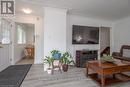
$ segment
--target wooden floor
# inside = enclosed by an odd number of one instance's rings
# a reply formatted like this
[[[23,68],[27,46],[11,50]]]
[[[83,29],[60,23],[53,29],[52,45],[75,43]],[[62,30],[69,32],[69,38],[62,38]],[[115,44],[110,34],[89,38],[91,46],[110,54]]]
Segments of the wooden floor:
[[[21,86],[22,87],[99,87],[98,85],[89,78],[86,78],[84,71],[82,68],[78,68],[74,67],[68,69],[70,70],[68,72],[64,72],[60,73],[60,72],[56,70],[56,72],[55,70],[53,75],[46,74],[48,73],[43,71],[45,70],[44,69],[42,64],[40,65],[41,64],[37,65],[36,64],[32,65],[32,66],[29,72],[23,82]]]
[[[23,58],[19,61],[15,64],[17,65],[24,64],[34,64],[34,58],[30,58],[24,57],[26,58]]]
[[[43,65],[44,64],[33,64],[31,68],[26,77],[21,85],[21,87],[100,87],[99,84],[90,78],[87,78],[85,75],[85,70],[82,68],[78,68],[74,67],[68,69],[70,70],[68,72],[64,72],[60,73],[59,71],[55,71],[53,75],[50,75],[46,73],[48,72],[44,72]],[[107,87],[130,87],[130,81],[126,82],[118,83],[106,86]]]

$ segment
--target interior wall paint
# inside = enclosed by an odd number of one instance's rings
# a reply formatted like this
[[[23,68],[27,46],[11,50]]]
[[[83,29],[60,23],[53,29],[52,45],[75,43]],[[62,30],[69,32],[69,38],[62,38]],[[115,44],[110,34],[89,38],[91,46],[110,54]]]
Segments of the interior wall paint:
[[[44,59],[45,57],[45,56],[49,56],[50,54],[49,55],[50,51],[51,51],[55,49],[57,50],[64,51],[62,52],[66,51],[66,11],[68,10],[64,9],[60,9],[56,8],[45,7],[44,10]],[[46,67],[44,67],[45,69],[46,71]]]
[[[114,52],[119,51],[122,45],[130,45],[130,38],[129,40],[130,34],[130,17],[128,17],[123,19],[122,19],[118,21],[116,21],[115,25],[114,23],[113,35],[113,39],[114,43],[113,47],[112,47]]]
[[[100,43],[96,45],[85,45],[79,44],[81,45],[76,45],[72,44],[72,25],[76,25],[89,26],[101,27],[102,26],[109,27],[113,27],[113,23],[111,22],[102,20],[89,18],[81,16],[71,15],[68,14],[67,17],[67,51],[69,51],[72,55],[75,60],[75,58],[76,50],[81,50],[85,49],[92,50],[98,50],[98,55],[100,52],[100,44],[99,46]]]
[[[101,27],[100,30],[100,51],[102,51],[107,47],[109,46],[110,48],[110,28],[108,27]]]
[[[26,44],[34,44],[34,31],[35,25],[33,29],[33,27],[26,27],[26,34],[27,40]]]
[[[35,44],[34,42],[35,46],[35,54],[34,63],[36,64],[37,63],[41,63],[42,62],[43,52],[42,54],[43,50],[42,51],[43,47],[43,17],[36,16],[24,15],[18,15],[20,14],[14,16],[16,17],[13,19],[13,22],[28,23],[36,24],[35,25]],[[12,62],[13,64],[17,62],[19,59],[20,58],[24,55],[24,53],[21,57],[21,54],[23,50],[23,48],[26,46],[20,47],[20,44],[18,47],[18,43],[17,45],[16,40],[14,40],[15,38],[15,34],[14,34],[12,42],[13,47],[14,51],[13,49],[14,52],[11,52],[14,54],[12,58],[14,58]],[[13,34],[15,32],[14,30]],[[15,31],[15,28],[14,29]]]

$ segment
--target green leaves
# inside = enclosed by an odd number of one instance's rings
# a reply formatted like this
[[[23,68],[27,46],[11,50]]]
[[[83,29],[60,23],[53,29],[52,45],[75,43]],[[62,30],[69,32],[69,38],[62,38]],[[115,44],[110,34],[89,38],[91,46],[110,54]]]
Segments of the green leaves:
[[[103,55],[103,57],[101,57],[101,61],[106,62],[114,62],[114,58],[112,56],[108,55]]]
[[[65,52],[61,54],[61,58],[58,60],[60,60],[62,64],[68,64],[66,65],[73,63],[71,64],[75,64],[70,53],[69,52]],[[46,56],[45,60],[44,58],[43,61],[44,59],[44,64],[48,64],[50,68],[52,65],[53,67],[53,63],[55,59],[56,58],[53,58],[54,55],[62,52],[58,51],[59,50],[53,50],[52,49],[51,54],[50,56]]]
[[[54,59],[48,56],[46,56],[45,60],[44,58],[44,63],[49,65],[50,68],[53,64],[54,60]]]
[[[51,53],[53,57],[55,53],[56,54],[60,53],[60,51],[58,50],[52,50]]]
[[[71,55],[67,52],[65,52],[62,57],[61,60],[62,64],[69,64],[73,63],[74,65],[74,62]]]

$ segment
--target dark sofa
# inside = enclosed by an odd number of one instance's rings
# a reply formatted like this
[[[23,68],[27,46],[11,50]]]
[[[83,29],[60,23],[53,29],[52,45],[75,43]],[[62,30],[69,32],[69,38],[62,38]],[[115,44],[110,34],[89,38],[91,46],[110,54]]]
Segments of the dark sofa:
[[[130,62],[130,45],[123,45],[120,50],[120,52],[113,52],[112,56],[116,59],[119,59],[123,61],[127,61]]]

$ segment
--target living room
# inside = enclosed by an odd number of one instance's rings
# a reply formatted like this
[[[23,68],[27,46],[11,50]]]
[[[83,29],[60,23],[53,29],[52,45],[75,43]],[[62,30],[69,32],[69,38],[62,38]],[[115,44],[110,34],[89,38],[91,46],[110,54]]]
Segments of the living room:
[[[15,31],[14,33],[15,27],[15,22],[24,23],[30,23],[35,25],[35,35],[34,33],[35,41],[34,45],[35,47],[34,63],[32,66],[34,70],[34,73],[28,72],[30,73],[29,75],[34,74],[32,75],[36,76],[36,74],[40,74],[38,78],[42,77],[42,79],[38,79],[27,81],[29,79],[34,77],[29,76],[31,77],[29,78],[25,78],[25,82],[23,83],[22,87],[40,87],[45,85],[42,85],[43,77],[41,74],[46,73],[43,75],[47,75],[50,80],[51,75],[49,75],[44,71],[47,71],[48,66],[44,65],[44,68],[42,67],[43,63],[43,59],[50,55],[50,52],[55,49],[60,51],[63,52],[69,52],[73,58],[74,62],[76,62],[76,51],[79,50],[96,50],[97,52],[97,59],[100,59],[101,47],[100,39],[101,40],[100,34],[101,36],[100,29],[103,28],[109,28],[110,32],[110,42],[109,40],[110,46],[110,54],[111,56],[113,52],[119,52],[122,46],[125,45],[129,45],[130,43],[129,37],[130,17],[129,4],[130,4],[128,0],[112,0],[106,1],[102,0],[98,1],[94,0],[78,1],[71,0],[69,1],[62,1],[58,0],[50,1],[42,0],[44,1],[38,0],[31,0],[33,1],[25,0],[18,0],[20,1],[15,1],[15,8],[16,12],[14,16],[12,17],[5,17],[1,16],[1,18],[3,18],[11,23],[13,27],[11,27],[11,43],[9,46],[1,44],[1,51],[0,66],[1,64],[0,71],[1,71],[8,67],[8,66],[13,65],[20,59],[17,58],[21,58],[21,55],[17,56],[13,54],[15,51],[17,55],[18,54],[18,50],[12,48],[16,45],[14,45]],[[99,29],[99,34],[98,38],[99,42],[96,44],[74,44],[72,43],[73,35],[73,25],[76,25],[86,27],[98,27]],[[73,85],[73,83],[68,83],[69,84],[73,87],[78,87],[85,83],[86,79],[89,80],[91,79],[83,76],[82,77],[82,72],[85,70],[81,68],[77,71],[81,71],[81,72],[77,72],[75,75],[79,74],[81,77],[79,75],[79,79],[83,78],[83,81],[76,83],[78,81],[77,79],[74,83],[78,86]],[[118,83],[110,86],[110,87],[114,87],[122,85],[128,87],[129,87],[130,82],[126,83]],[[30,14],[23,13],[23,9],[31,10]],[[67,73],[72,73],[76,72],[74,67],[74,70],[69,69]],[[62,84],[62,80],[61,82],[61,86],[65,87],[67,83]],[[99,85],[92,82],[92,83],[96,87],[100,86]],[[53,85],[48,86],[46,83],[45,87],[52,87]],[[93,85],[92,86],[87,83],[87,87],[92,87]],[[61,76],[62,79],[62,74],[58,73],[57,75]],[[34,82],[38,84],[36,85],[32,85]],[[55,83],[56,87],[60,87],[56,84]],[[18,59],[17,61],[14,59]],[[51,76],[55,76],[55,74]],[[69,81],[71,81],[70,78]],[[73,78],[76,79],[78,78]],[[51,84],[54,82],[50,83]]]

